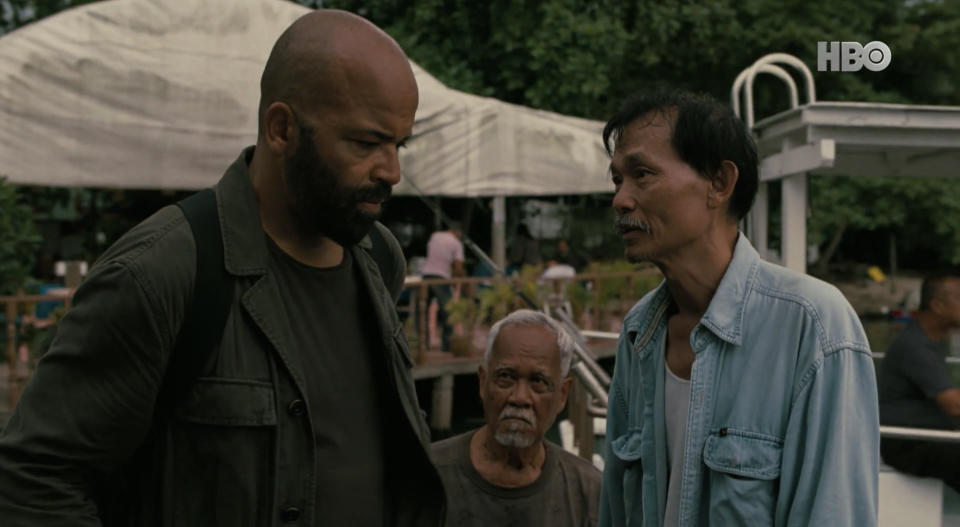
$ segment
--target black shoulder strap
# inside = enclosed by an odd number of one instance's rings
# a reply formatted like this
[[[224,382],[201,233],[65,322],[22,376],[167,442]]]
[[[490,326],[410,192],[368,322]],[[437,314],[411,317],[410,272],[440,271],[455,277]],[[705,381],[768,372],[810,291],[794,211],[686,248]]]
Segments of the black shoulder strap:
[[[395,284],[389,283],[393,281],[397,271],[396,267],[396,263],[391,250],[378,225],[374,225],[371,229],[369,234],[372,244],[371,255],[377,264],[384,284],[389,288]]]
[[[224,267],[224,253],[215,193],[212,189],[206,189],[190,196],[177,203],[183,212],[192,230],[196,248],[196,272],[193,298],[188,306],[168,364],[157,402],[156,415],[161,418],[169,417],[192,383],[198,378],[217,353],[233,298],[233,280]]]

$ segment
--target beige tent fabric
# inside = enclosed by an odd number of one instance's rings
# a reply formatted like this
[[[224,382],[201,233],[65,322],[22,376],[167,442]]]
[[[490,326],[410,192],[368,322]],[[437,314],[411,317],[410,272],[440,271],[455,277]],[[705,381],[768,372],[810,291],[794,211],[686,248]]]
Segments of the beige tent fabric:
[[[271,46],[282,30],[310,9],[285,0],[110,0],[68,10],[0,38],[0,174],[17,183],[34,185],[172,189],[199,189],[213,184],[243,146],[255,143],[259,79]],[[398,194],[411,193],[410,180],[426,194],[456,196],[529,195],[607,192],[613,190],[606,172],[607,160],[599,137],[600,123],[526,108],[450,90],[414,64],[421,94],[413,138],[401,158],[406,180],[397,189]]]

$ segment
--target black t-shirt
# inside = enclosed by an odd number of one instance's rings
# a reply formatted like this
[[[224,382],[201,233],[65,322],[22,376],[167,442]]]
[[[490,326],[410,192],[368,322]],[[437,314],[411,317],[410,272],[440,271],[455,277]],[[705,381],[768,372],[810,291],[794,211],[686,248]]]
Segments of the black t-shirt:
[[[276,278],[295,343],[291,348],[304,372],[306,395],[317,447],[316,487],[317,503],[316,525],[377,526],[390,522],[384,516],[388,506],[385,500],[386,476],[384,430],[381,387],[385,381],[383,351],[377,319],[368,293],[348,249],[341,264],[331,268],[318,268],[299,263],[270,241],[272,275]]]
[[[881,364],[878,381],[880,420],[884,425],[942,429],[956,429],[956,422],[944,412],[934,399],[937,394],[954,386],[945,363],[946,350],[927,336],[916,320],[910,322],[903,332],[891,344]]]
[[[432,444],[431,455],[443,482],[448,500],[446,522],[446,527],[595,527],[598,520],[601,473],[590,463],[565,451],[555,444],[545,441],[546,454],[541,473],[537,480],[529,485],[517,488],[498,487],[485,480],[472,465],[469,452],[471,436],[476,432],[472,431]]]

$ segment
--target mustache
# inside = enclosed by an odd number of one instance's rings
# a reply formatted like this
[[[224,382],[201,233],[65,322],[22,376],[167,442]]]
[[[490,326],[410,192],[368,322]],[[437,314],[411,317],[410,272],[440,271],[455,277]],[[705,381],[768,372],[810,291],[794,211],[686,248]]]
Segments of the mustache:
[[[621,235],[632,230],[640,230],[646,232],[650,232],[650,224],[626,215],[619,215],[614,222],[614,228],[617,233]]]
[[[377,202],[384,202],[391,198],[392,192],[392,186],[385,182],[379,181],[371,185],[358,188],[352,194],[352,198],[354,202],[372,201]]]
[[[509,418],[513,418],[523,420],[532,426],[535,425],[536,418],[532,410],[512,407],[507,406],[503,409],[499,415],[499,419],[502,420]]]

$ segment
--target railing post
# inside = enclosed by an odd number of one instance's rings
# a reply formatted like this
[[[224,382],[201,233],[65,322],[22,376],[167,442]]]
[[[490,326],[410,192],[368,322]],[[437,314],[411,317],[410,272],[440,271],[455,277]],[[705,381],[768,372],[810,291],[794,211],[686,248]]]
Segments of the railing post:
[[[442,432],[449,432],[451,427],[452,419],[453,404],[454,376],[449,374],[438,377],[434,382],[432,398],[432,405],[431,426],[435,431]]]
[[[7,343],[8,375],[9,397],[9,406],[12,411],[15,407],[18,397],[14,386],[15,384],[17,360],[17,353],[16,344],[17,340],[16,329],[16,318],[17,296],[12,298],[8,298],[5,303],[5,307]]]
[[[571,396],[569,402],[568,412],[570,420],[574,428],[574,443],[577,447],[579,456],[591,462],[593,457],[593,418],[587,413],[587,391],[579,380],[574,377]]]
[[[427,292],[429,287],[422,283],[418,288],[417,308],[418,354],[418,362],[422,362],[425,356],[426,351],[428,348],[426,341],[428,338],[427,323]]]

